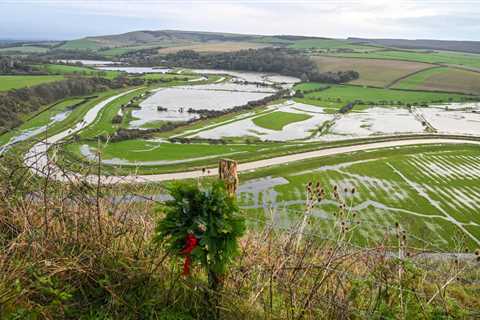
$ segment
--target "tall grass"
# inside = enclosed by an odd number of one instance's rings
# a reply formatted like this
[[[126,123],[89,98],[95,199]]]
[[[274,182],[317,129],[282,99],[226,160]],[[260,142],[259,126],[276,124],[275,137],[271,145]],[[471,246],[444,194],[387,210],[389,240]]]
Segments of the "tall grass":
[[[208,280],[200,269],[193,269],[191,278],[181,276],[182,263],[165,249],[164,244],[152,242],[155,222],[162,217],[162,213],[156,213],[154,201],[133,201],[124,194],[145,194],[140,185],[122,189],[122,197],[113,197],[117,187],[108,187],[72,177],[70,182],[62,183],[34,176],[16,156],[1,159],[0,175],[0,319],[208,319],[212,306],[204,299],[208,292]],[[479,266],[473,254],[452,259],[442,255],[435,259],[430,255],[418,255],[408,244],[408,232],[398,226],[396,234],[386,234],[384,241],[364,247],[356,247],[350,240],[358,218],[345,197],[354,190],[325,189],[311,182],[307,187],[308,201],[298,223],[286,229],[279,229],[272,219],[247,233],[240,241],[241,253],[226,274],[216,307],[222,319],[425,319],[474,318],[480,315],[480,300]],[[310,223],[315,205],[327,198],[336,202],[334,237],[326,237],[315,232]],[[95,167],[85,169],[85,173],[102,173]]]

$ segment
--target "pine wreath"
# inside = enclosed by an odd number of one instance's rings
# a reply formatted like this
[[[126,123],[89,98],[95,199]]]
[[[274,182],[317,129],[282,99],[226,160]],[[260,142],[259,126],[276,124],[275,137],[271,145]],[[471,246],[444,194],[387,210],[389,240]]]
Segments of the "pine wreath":
[[[225,273],[227,266],[238,252],[237,238],[244,234],[245,228],[244,219],[238,215],[238,207],[234,198],[229,196],[222,181],[217,181],[203,186],[196,183],[174,183],[166,188],[173,200],[167,201],[162,209],[166,217],[157,223],[155,240],[160,241],[166,241],[167,245],[172,253],[185,259],[184,266],[184,274],[189,274],[191,264],[200,263],[208,273],[221,274]]]

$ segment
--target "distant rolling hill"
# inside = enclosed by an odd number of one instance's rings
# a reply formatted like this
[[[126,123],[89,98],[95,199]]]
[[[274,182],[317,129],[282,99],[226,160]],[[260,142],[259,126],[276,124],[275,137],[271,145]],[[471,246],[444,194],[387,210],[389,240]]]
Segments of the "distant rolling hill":
[[[154,31],[144,30],[114,35],[94,36],[65,42],[58,48],[69,50],[85,50],[98,51],[107,56],[114,56],[142,49],[163,49],[160,53],[174,52],[183,49],[189,49],[206,52],[231,51],[269,46],[282,46],[303,50],[313,49],[328,50],[345,50],[368,51],[389,48],[398,48],[408,50],[422,49],[427,50],[442,50],[475,53],[480,53],[480,42],[472,41],[419,40],[350,38],[346,39],[334,39],[319,37],[284,35],[276,35],[272,36],[240,34],[216,32],[165,30]]]
[[[76,40],[68,41],[61,47],[64,49],[91,49],[95,50],[125,47],[174,47],[208,43],[231,42],[257,42],[262,40],[263,36],[222,33],[210,32],[180,31],[170,30],[162,30],[160,31],[135,31],[122,34],[91,37]]]

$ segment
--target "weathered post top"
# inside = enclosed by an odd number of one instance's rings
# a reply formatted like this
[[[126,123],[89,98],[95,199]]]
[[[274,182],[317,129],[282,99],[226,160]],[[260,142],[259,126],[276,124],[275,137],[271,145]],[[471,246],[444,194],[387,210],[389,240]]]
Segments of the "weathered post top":
[[[219,162],[219,179],[224,181],[227,190],[231,197],[235,196],[239,184],[239,180],[237,172],[238,163],[234,160],[228,159],[221,159]]]

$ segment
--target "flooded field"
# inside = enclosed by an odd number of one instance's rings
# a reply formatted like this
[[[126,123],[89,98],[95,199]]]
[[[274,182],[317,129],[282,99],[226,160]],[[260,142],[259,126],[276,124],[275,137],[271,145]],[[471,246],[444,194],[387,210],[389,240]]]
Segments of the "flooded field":
[[[420,133],[424,131],[422,123],[411,113],[407,109],[397,108],[390,108],[374,107],[361,112],[349,113],[339,117],[326,135],[322,136],[320,140],[336,140],[348,138],[364,137],[372,135],[402,133]]]
[[[66,119],[71,112],[71,110],[66,110],[55,115],[50,118],[50,122],[48,126],[46,125],[21,131],[16,135],[11,138],[7,143],[0,147],[0,155],[7,150],[12,146],[17,143],[24,141],[33,137],[45,131],[47,127],[57,122],[64,121],[62,120]]]
[[[171,88],[163,88],[159,90],[140,104],[141,109],[132,111],[132,116],[137,119],[129,123],[133,127],[139,127],[146,123],[154,121],[187,121],[198,117],[198,114],[188,112],[189,109],[223,110],[246,104],[251,101],[259,100],[273,94],[276,91],[267,87],[261,87],[254,85],[244,85],[230,82],[224,83],[190,86],[182,86]],[[168,109],[159,112],[158,107]]]
[[[433,108],[421,108],[420,110],[427,121],[440,133],[461,134],[480,135],[480,113],[476,113],[471,111],[458,111],[457,109]]]
[[[299,114],[306,114],[312,116],[307,120],[286,125],[282,130],[271,130],[256,125],[253,121],[254,117],[244,119],[208,130],[199,133],[196,137],[205,138],[233,137],[252,136],[260,138],[261,140],[280,141],[303,139],[310,137],[324,122],[333,120],[335,115],[323,113],[322,108],[293,102],[291,101],[284,104],[272,106],[268,109],[272,111],[278,111]]]
[[[101,70],[110,71],[116,71],[125,72],[131,74],[136,74],[155,73],[167,73],[171,71],[172,69],[167,68],[145,67],[98,67],[97,69]]]
[[[480,113],[475,112],[478,105],[473,103],[445,105],[441,107],[417,108],[414,113],[405,108],[381,107],[373,107],[360,111],[343,114],[326,113],[323,108],[289,101],[283,104],[272,106],[267,110],[310,115],[309,119],[299,122],[288,124],[280,130],[272,130],[258,126],[255,122],[255,118],[261,115],[247,117],[210,129],[204,130],[198,133],[193,132],[188,137],[208,138],[212,139],[224,137],[243,137],[252,136],[264,141],[288,141],[295,140],[318,141],[332,141],[382,135],[425,133],[427,128],[424,120],[440,133],[480,135]]]
[[[294,77],[272,74],[267,73],[249,72],[245,72],[225,70],[201,69],[194,69],[190,71],[201,74],[223,74],[232,76],[237,79],[242,81],[251,82],[265,83],[270,84],[284,85],[284,87],[292,87],[295,83],[300,82],[300,79]]]
[[[59,62],[72,64],[79,63],[80,63],[86,66],[103,66],[115,64],[123,64],[120,62],[107,61],[95,60],[82,60],[74,59],[70,59],[68,60],[58,60]]]

